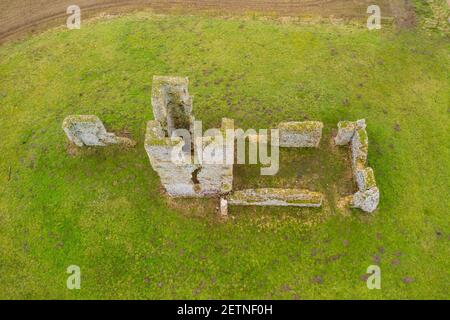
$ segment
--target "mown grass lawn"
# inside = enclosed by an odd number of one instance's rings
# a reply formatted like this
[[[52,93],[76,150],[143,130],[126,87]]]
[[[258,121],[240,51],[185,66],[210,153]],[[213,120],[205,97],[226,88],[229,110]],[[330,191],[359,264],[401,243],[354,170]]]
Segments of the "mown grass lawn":
[[[0,54],[0,298],[102,298],[168,299],[177,298],[246,298],[303,299],[360,298],[364,299],[449,298],[450,240],[449,57],[449,39],[412,30],[401,32],[388,27],[375,32],[353,25],[307,25],[247,18],[226,19],[188,16],[158,16],[144,13],[85,23],[80,30],[53,30],[22,41],[1,46]],[[369,138],[369,163],[374,169],[381,196],[380,208],[371,216],[356,210],[340,211],[331,203],[322,210],[232,208],[233,219],[222,223],[215,215],[215,200],[171,200],[163,195],[157,174],[152,170],[142,145],[146,121],[153,118],[150,100],[153,75],[189,75],[196,118],[203,120],[205,127],[219,126],[221,117],[232,117],[241,128],[269,128],[284,120],[319,120],[325,122],[324,146],[339,120],[367,118]],[[129,132],[139,145],[131,150],[116,148],[89,150],[70,156],[61,122],[69,114],[97,114],[111,132]],[[326,159],[322,165],[309,160],[281,168],[289,182],[306,172],[319,175],[317,188],[339,188],[343,162],[334,162],[326,147],[319,151]],[[369,265],[378,264],[382,272],[382,290],[368,290],[363,278]],[[78,264],[82,274],[81,290],[66,289],[66,267]],[[252,169],[238,167],[236,173],[257,181]],[[291,155],[295,159],[311,159],[309,155]],[[244,185],[244,178],[235,178]]]

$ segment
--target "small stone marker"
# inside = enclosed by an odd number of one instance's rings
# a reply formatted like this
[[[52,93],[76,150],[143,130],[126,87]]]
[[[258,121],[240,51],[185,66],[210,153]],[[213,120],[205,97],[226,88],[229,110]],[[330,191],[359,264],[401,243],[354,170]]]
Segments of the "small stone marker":
[[[63,122],[62,127],[70,141],[79,147],[88,146],[105,146],[113,144],[124,144],[128,146],[134,146],[135,142],[127,138],[122,137],[118,137],[113,133],[108,133],[100,119],[94,115],[72,115],[65,118]]]
[[[199,137],[197,141],[192,142],[202,144],[202,150],[214,150],[209,154],[217,156],[220,161],[215,162],[195,161],[199,155],[193,151],[192,145],[183,146],[183,139],[176,135],[175,130],[184,129],[193,134],[194,117],[192,113],[192,99],[188,91],[189,80],[185,77],[153,76],[152,104],[155,120],[149,121],[147,125],[147,131],[144,146],[149,157],[151,165],[161,178],[161,182],[168,194],[173,197],[202,197],[222,195],[231,191],[233,180],[233,164],[222,163],[223,156],[227,151],[225,141],[217,136]],[[222,128],[216,132],[224,132],[228,129],[234,130],[234,123],[232,119],[222,118]],[[173,154],[181,154],[186,161],[178,162],[171,158]],[[230,152],[230,158],[234,159],[234,148]],[[200,158],[205,159],[203,152]]]

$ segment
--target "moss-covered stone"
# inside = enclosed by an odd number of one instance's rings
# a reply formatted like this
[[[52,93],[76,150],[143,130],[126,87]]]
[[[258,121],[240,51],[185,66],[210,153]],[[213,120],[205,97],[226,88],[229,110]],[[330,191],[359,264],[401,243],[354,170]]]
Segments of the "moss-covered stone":
[[[188,78],[184,77],[158,76],[153,76],[152,99],[153,112],[155,119],[159,121],[164,131],[167,131],[169,136],[171,135],[173,130],[180,129],[190,130],[193,119],[191,115],[192,111],[192,99],[188,92]]]
[[[369,145],[368,144],[368,137],[365,127],[360,129],[356,130],[351,142],[352,160],[353,169],[356,170],[359,165],[365,166],[367,162],[368,150]]]
[[[67,117],[63,120],[62,127],[68,138],[74,144],[79,147],[88,146],[105,146],[113,144],[121,144],[130,147],[135,145],[134,141],[130,139],[122,137],[118,137],[113,133],[108,133],[101,120],[96,115],[72,115]]]
[[[234,120],[229,118],[222,118],[221,128],[222,132],[226,133],[226,130],[234,130]]]
[[[361,129],[357,130],[357,131],[359,139],[360,142],[362,147],[366,149],[368,148],[368,137],[367,133],[365,129]]]
[[[359,208],[364,211],[370,213],[371,213],[377,209],[379,203],[380,195],[379,191],[377,187],[373,187],[373,188],[363,191],[359,191],[353,195],[353,197],[350,204],[352,207]]]
[[[145,146],[162,146],[173,147],[179,145],[182,141],[181,137],[170,138],[165,136],[165,134],[160,125],[159,121],[155,120],[152,120],[147,122],[147,128],[145,138],[145,143],[144,141]]]
[[[296,121],[291,121],[289,122],[283,122],[278,125],[278,129],[283,130],[285,130],[295,132],[305,132],[314,131],[318,129],[322,129],[323,127],[323,123],[318,121],[304,121],[300,122]]]

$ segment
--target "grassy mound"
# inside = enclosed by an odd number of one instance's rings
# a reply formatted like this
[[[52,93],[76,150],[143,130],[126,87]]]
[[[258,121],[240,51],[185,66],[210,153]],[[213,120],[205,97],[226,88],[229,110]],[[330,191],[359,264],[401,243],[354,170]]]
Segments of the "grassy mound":
[[[26,40],[0,47],[0,289],[0,298],[406,298],[448,298],[450,239],[448,211],[450,206],[449,93],[449,40],[412,31],[398,33],[386,27],[377,33],[353,26],[312,25],[245,19],[135,15],[84,24],[81,30],[54,30]],[[231,117],[242,128],[269,128],[285,120],[321,120],[326,126],[319,164],[315,155],[287,152],[294,165],[281,168],[287,180],[310,173],[319,188],[337,188],[347,169],[343,161],[334,161],[325,146],[339,120],[367,118],[369,138],[369,165],[373,167],[381,194],[380,208],[372,215],[337,210],[332,203],[322,210],[256,208],[232,211],[236,218],[222,224],[214,217],[216,202],[208,200],[169,200],[161,194],[161,187],[142,147],[146,121],[153,118],[150,101],[152,75],[189,75],[196,118],[204,120],[204,127],[219,126],[221,117]],[[69,114],[97,114],[111,132],[128,133],[139,143],[133,150],[113,148],[76,152],[68,147],[60,123]],[[382,290],[368,290],[364,278],[368,265],[379,264],[382,271]],[[81,291],[66,289],[66,267],[78,264],[82,273]],[[248,181],[237,180],[243,185],[258,178],[255,170],[238,167],[239,177],[248,175]]]

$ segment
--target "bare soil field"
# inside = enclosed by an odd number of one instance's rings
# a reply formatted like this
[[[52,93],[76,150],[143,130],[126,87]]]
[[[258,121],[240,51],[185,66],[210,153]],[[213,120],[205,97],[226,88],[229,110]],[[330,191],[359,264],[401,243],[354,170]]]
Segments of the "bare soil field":
[[[244,1],[234,0],[137,0],[133,1],[119,0],[79,0],[75,2],[82,9],[82,17],[89,17],[101,11],[114,13],[146,8],[151,9],[158,13],[175,12],[182,13],[209,12],[216,14],[245,14],[251,12],[271,15],[286,16],[314,16],[340,18],[362,18],[367,16],[366,12],[367,8],[374,1],[368,0],[280,0],[276,1],[258,0],[248,0]],[[66,11],[68,6],[75,3],[71,0],[37,0],[33,1],[27,0],[10,1],[6,0],[0,0],[0,43],[28,32],[33,32],[53,26],[64,24],[67,16]],[[410,0],[380,0],[376,3],[381,7],[383,18],[393,18],[399,25],[408,26],[414,24],[414,13],[410,4]]]

